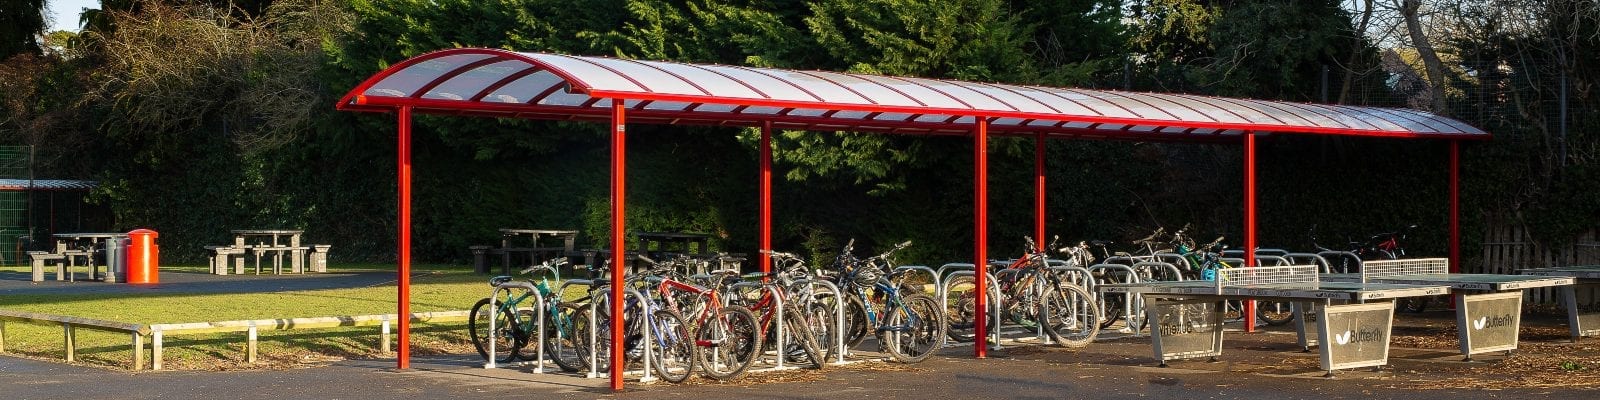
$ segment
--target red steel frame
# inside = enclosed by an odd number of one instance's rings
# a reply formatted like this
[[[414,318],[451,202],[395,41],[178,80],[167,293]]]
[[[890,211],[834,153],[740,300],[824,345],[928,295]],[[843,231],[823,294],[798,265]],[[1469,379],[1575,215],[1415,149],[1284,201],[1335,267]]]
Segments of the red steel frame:
[[[762,251],[759,256],[760,269],[764,273],[770,273],[772,264],[771,257],[767,252],[772,250],[771,239],[771,189],[772,169],[771,164],[772,158],[771,135],[772,125],[769,121],[763,123],[761,131],[760,147],[758,151],[760,160],[759,193],[759,215],[758,219],[759,245]]]
[[[397,154],[398,164],[398,252],[399,256],[398,275],[398,320],[399,326],[397,354],[397,369],[409,369],[410,288],[411,190],[411,115],[412,111],[410,107],[401,107],[399,111],[398,148]]]
[[[623,330],[623,286],[626,255],[624,238],[626,206],[625,202],[626,140],[624,99],[612,99],[611,146],[611,173],[612,217],[611,248],[612,257],[611,276],[610,328],[613,338],[621,337]],[[611,369],[609,376],[611,388],[617,392],[623,389],[623,349],[618,340],[613,340],[610,351]]]
[[[1290,124],[1257,108],[1252,110],[1284,125],[1221,122],[1198,110],[1165,98],[1161,101],[1205,117],[1209,121],[1116,117],[1102,115],[1053,115],[1022,111],[959,109],[919,106],[814,102],[717,96],[676,74],[662,70],[708,94],[704,96],[600,90],[590,87],[573,74],[516,52],[486,49],[452,49],[417,56],[397,64],[359,84],[339,102],[337,109],[353,111],[398,111],[399,260],[398,309],[400,314],[397,357],[397,368],[409,368],[411,201],[411,116],[413,112],[547,119],[609,121],[611,128],[612,282],[623,282],[626,257],[625,244],[626,100],[639,101],[632,113],[648,123],[761,126],[759,239],[762,250],[771,250],[771,133],[775,123],[794,129],[851,130],[937,134],[960,134],[962,118],[973,118],[971,129],[974,147],[974,263],[978,272],[987,270],[987,143],[993,119],[1021,118],[1019,125],[999,125],[997,134],[1017,136],[1031,134],[1035,139],[1035,234],[1043,246],[1046,222],[1045,138],[1053,136],[1155,141],[1219,142],[1243,135],[1245,179],[1245,265],[1255,265],[1256,229],[1256,130],[1302,133],[1409,138],[1450,138],[1450,272],[1459,272],[1459,140],[1488,138],[1483,134],[1373,130],[1344,124],[1328,114],[1362,114],[1355,120],[1377,129],[1359,118],[1371,118],[1404,127],[1387,116],[1431,127],[1471,128],[1452,120],[1406,115],[1398,111],[1191,96],[1180,98],[1215,106],[1211,101],[1247,107],[1258,106],[1285,112],[1289,109],[1310,111],[1343,127]],[[421,98],[426,89],[401,97],[370,97],[362,94],[386,77],[409,66],[448,55],[476,53],[524,60],[534,66],[506,77],[466,101]],[[592,99],[580,107],[537,105],[550,91],[524,104],[498,104],[479,101],[492,90],[538,70],[547,70],[566,81],[573,91],[587,94]],[[975,358],[987,357],[987,273],[976,273]],[[822,117],[790,116],[787,111],[769,115],[740,113],[751,107],[828,110]],[[909,119],[893,120],[830,118],[842,111],[910,114]],[[691,105],[683,110],[646,110],[644,104],[657,101],[685,102]],[[613,363],[609,376],[612,390],[622,390],[622,363]],[[466,72],[466,68],[441,75],[421,88],[433,88]],[[710,103],[738,106],[731,112],[695,111],[699,106]],[[942,122],[916,121],[924,115],[950,115]],[[621,335],[622,318],[611,319],[612,335]],[[1247,331],[1254,331],[1252,304],[1246,309]],[[770,272],[771,255],[760,255],[762,272]],[[612,315],[622,315],[622,301],[612,301]],[[612,346],[612,360],[622,360],[622,347]],[[622,299],[621,285],[612,285],[612,299]],[[1034,120],[1061,121],[1049,126],[1027,125]],[[492,58],[466,64],[471,67],[495,64]],[[1157,131],[1141,132],[1130,130],[1135,126],[1154,126]],[[609,110],[589,104],[610,99]],[[1140,101],[1170,116],[1177,116],[1159,106]],[[1069,122],[1089,124],[1087,128],[1067,128]],[[1122,126],[1121,130],[1094,129],[1102,125]],[[1012,89],[987,85],[1034,100]],[[1225,130],[1244,132],[1236,135],[1222,135]],[[1315,124],[1304,115],[1292,114],[1297,118]],[[1185,128],[1180,134],[1166,131],[1173,128]],[[976,92],[997,101],[1005,102],[987,93]],[[1212,130],[1210,134],[1196,134],[1195,130]]]
[[[976,296],[974,307],[975,328],[974,357],[982,359],[987,357],[987,320],[988,316],[987,291],[987,161],[988,119],[979,116],[973,135],[974,159],[974,208],[975,212],[974,231],[974,273]]]
[[[1247,132],[1244,138],[1244,179],[1245,183],[1244,192],[1244,267],[1256,267],[1256,262],[1255,250],[1257,245],[1256,236],[1256,135],[1251,132]],[[1255,301],[1244,301],[1245,332],[1255,332]]]

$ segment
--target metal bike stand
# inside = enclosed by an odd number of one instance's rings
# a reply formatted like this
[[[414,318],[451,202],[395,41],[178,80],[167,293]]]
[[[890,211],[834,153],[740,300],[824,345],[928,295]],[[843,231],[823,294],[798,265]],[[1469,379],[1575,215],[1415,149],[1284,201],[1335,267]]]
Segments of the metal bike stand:
[[[901,266],[893,269],[892,274],[902,273],[904,271],[919,271],[926,272],[932,280],[936,291],[941,285],[940,275],[934,270],[926,266],[916,265],[909,265],[907,266]]]
[[[1109,271],[1118,271],[1124,273],[1123,281],[1118,283],[1128,284],[1137,283],[1141,281],[1135,269],[1131,266],[1119,264],[1097,264],[1088,268],[1091,273],[1098,271],[1105,271],[1109,278]],[[1122,313],[1125,321],[1130,321],[1135,310],[1134,303],[1135,303],[1134,296],[1125,296]],[[1138,334],[1138,328],[1130,323],[1125,323],[1125,330],[1134,334]],[[1096,293],[1098,297],[1104,294]],[[1137,307],[1141,312],[1143,307]],[[1100,310],[1104,313],[1108,310]],[[1142,303],[1142,297],[1139,301]]]
[[[501,290],[520,289],[527,290],[534,296],[534,304],[541,306],[536,307],[539,334],[537,343],[539,355],[534,373],[543,373],[544,355],[543,343],[544,339],[544,310],[542,306],[545,302],[543,295],[530,282],[517,282],[513,281],[497,285],[490,294],[490,305],[492,311],[497,311],[498,294]],[[497,331],[496,323],[498,318],[494,314],[490,314],[489,331],[491,337],[485,338],[489,343],[488,359],[484,366],[485,370],[497,368],[495,357],[497,350],[496,342],[492,337]],[[520,310],[512,309],[513,314]]]
[[[990,350],[1001,350],[999,342],[1002,325],[1000,314],[1000,301],[989,304],[990,308],[989,315],[993,321],[989,334],[994,338],[990,342]],[[974,271],[970,269],[972,264],[954,263],[944,265],[953,269],[960,269],[963,264],[969,269],[950,272],[947,277],[966,276],[974,275]],[[947,298],[949,291],[949,285],[953,279],[948,279],[944,281],[945,286],[941,290],[938,300],[942,309],[948,309]],[[989,291],[999,298],[1001,294],[994,275],[986,273],[987,282],[990,286]],[[947,336],[944,343],[949,344]]]
[[[740,282],[729,285],[729,289],[740,288],[759,288],[771,294],[774,301],[773,307],[775,307],[773,322],[777,331],[775,336],[777,341],[775,345],[776,360],[775,367],[771,370],[777,370],[794,369],[784,365],[785,351],[787,342],[783,308],[785,304],[779,288],[767,285],[762,282]],[[759,324],[759,315],[757,318]]]
[[[1331,265],[1323,256],[1313,253],[1286,253],[1283,257],[1288,260],[1291,265],[1306,265],[1305,262],[1309,262],[1320,267],[1319,273],[1331,273]]]
[[[1364,263],[1360,257],[1356,253],[1348,251],[1321,251],[1316,254],[1323,257],[1325,261],[1331,261],[1335,259],[1352,261],[1357,269],[1354,271],[1343,270],[1343,271],[1329,271],[1333,273],[1358,273],[1362,271]],[[1330,270],[1331,270],[1331,262],[1330,265]]]

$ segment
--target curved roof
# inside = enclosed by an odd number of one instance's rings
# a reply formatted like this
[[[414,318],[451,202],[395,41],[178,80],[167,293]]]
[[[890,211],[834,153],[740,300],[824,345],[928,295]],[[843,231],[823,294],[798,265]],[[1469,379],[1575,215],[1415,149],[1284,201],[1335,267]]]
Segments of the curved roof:
[[[30,190],[53,191],[88,191],[93,189],[97,186],[97,182],[85,180],[64,180],[42,179],[31,180],[27,179],[0,179],[0,191],[25,191]]]
[[[336,106],[343,111],[389,111],[405,105],[424,113],[469,114],[538,119],[607,120],[610,116],[610,99],[624,99],[630,122],[753,126],[769,120],[779,129],[794,129],[967,135],[978,117],[989,118],[992,134],[1045,134],[1152,140],[1217,140],[1253,132],[1269,132],[1424,138],[1486,138],[1490,135],[1463,122],[1417,110],[1268,101],[1193,95],[1075,89],[816,71],[805,71],[517,52],[496,49],[464,48],[431,52],[392,65],[351,90]]]

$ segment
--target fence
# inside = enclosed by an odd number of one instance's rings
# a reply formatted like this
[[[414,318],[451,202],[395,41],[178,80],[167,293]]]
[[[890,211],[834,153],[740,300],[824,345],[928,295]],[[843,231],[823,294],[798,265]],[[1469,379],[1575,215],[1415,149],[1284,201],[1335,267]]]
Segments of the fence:
[[[1600,265],[1600,237],[1592,230],[1577,237],[1572,243],[1560,246],[1535,242],[1521,226],[1510,224],[1493,224],[1486,230],[1482,246],[1482,263],[1476,266],[1479,270],[1472,270],[1473,264],[1464,264],[1467,273],[1483,273],[1516,274],[1519,269],[1581,265]],[[1559,290],[1548,288],[1528,290],[1524,301],[1530,304],[1560,304],[1561,296]],[[1579,287],[1577,293],[1580,304],[1589,304],[1600,295],[1600,289]]]
[[[165,336],[237,332],[245,332],[245,350],[247,362],[254,363],[256,359],[258,332],[264,330],[297,330],[368,326],[380,326],[380,350],[387,353],[390,349],[391,322],[397,319],[397,314],[251,320],[145,325],[8,310],[0,310],[0,353],[5,352],[5,321],[15,321],[39,324],[59,324],[63,327],[66,362],[75,362],[76,338],[75,330],[79,328],[126,333],[130,334],[134,370],[144,369],[144,342],[146,336],[150,337],[152,369],[162,370],[164,343]],[[469,311],[444,311],[440,312],[411,313],[412,322],[434,323],[464,321],[469,319]]]

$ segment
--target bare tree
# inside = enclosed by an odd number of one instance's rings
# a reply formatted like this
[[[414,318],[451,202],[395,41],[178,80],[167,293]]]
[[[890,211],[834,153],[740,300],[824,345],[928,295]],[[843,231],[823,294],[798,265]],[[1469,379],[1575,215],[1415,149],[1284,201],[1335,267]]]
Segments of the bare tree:
[[[1419,0],[1396,0],[1407,28],[1412,43],[1425,66],[1430,93],[1432,94],[1431,111],[1438,114],[1447,114],[1447,109],[1444,93],[1445,81],[1444,66],[1424,32],[1419,14],[1421,5]]]

